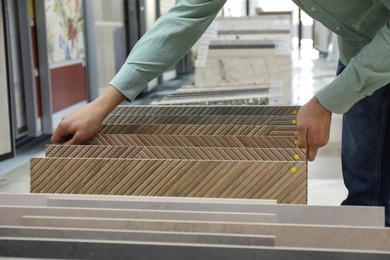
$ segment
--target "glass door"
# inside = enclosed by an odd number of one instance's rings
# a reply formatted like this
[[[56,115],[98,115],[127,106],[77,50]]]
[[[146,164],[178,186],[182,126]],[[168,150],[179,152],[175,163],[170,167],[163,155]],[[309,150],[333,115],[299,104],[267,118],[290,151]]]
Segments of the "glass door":
[[[7,60],[8,55],[7,52],[7,42],[6,42],[9,37],[6,32],[6,28],[4,23],[6,14],[5,14],[4,10],[6,10],[5,5],[5,1],[1,1],[0,6],[0,123],[0,161],[13,156],[14,149],[13,146],[13,138],[11,128],[12,126],[11,121],[10,88],[10,80],[8,68],[9,68]]]

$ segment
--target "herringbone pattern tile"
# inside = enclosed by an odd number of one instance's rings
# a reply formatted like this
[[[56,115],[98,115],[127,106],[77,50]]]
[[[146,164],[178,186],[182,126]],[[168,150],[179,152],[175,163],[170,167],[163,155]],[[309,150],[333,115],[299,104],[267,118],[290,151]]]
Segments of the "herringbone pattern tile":
[[[180,135],[157,135],[115,134],[98,134],[86,143],[90,145],[109,145],[142,146],[170,146],[193,147],[219,147],[264,148],[295,148],[296,146],[295,142],[296,138],[292,136],[290,137],[280,136],[202,136]]]
[[[171,124],[145,125],[123,124],[104,124],[99,133],[102,134],[152,134],[175,135],[225,135],[266,136],[293,136],[296,130],[295,125],[187,125]]]
[[[301,204],[306,203],[306,187],[307,183],[306,174],[306,162],[287,162],[219,161],[185,160],[145,160],[123,159],[75,159],[53,158],[33,158],[30,163],[31,171],[31,193],[62,193],[95,194],[128,195],[196,197],[274,199],[281,203],[296,203]]]
[[[45,148],[46,157],[69,158],[97,158],[148,159],[155,159],[210,160],[225,160],[260,161],[305,161],[305,151],[298,149],[282,149],[270,148],[266,149],[250,148],[228,148],[210,147],[206,148],[202,147],[186,147],[136,146],[103,146],[99,145],[81,146],[76,146],[50,145]]]

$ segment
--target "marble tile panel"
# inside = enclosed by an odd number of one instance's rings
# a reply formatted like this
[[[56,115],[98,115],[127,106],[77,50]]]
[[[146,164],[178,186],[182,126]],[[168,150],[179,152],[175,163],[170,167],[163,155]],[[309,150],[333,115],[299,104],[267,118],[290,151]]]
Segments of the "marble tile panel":
[[[285,59],[281,59],[275,58],[271,59],[253,58],[248,59],[244,58],[223,58],[219,59],[207,59],[205,67],[196,67],[195,72],[195,86],[214,85],[218,85],[223,84],[227,85],[242,84],[248,84],[257,85],[272,84],[273,81],[280,81],[284,87],[291,86],[291,65],[285,62]]]

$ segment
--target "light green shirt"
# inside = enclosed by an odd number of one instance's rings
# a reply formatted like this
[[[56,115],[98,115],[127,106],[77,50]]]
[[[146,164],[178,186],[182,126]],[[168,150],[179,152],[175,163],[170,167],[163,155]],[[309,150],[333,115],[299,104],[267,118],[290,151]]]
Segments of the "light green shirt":
[[[341,75],[337,76],[335,80],[317,92],[316,96],[324,107],[335,113],[344,113],[354,104],[390,82],[390,0],[293,0],[299,7],[338,35],[340,58],[343,64],[347,66]],[[110,83],[131,101],[140,93],[147,83],[176,63],[192,46],[200,37],[210,24],[227,0],[178,0],[176,5],[165,15],[159,18],[154,25],[140,40],[133,49],[121,69]]]

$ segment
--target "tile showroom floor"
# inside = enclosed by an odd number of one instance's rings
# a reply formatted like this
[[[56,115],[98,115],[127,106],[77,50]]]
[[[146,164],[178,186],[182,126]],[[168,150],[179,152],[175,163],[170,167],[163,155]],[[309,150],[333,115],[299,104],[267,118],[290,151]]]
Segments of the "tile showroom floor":
[[[346,196],[347,192],[342,181],[340,158],[341,115],[333,115],[331,129],[330,143],[325,147],[320,150],[316,160],[308,164],[309,179],[308,186],[308,203],[312,205],[339,205]],[[336,66],[337,62],[315,57],[315,52],[310,51],[302,52],[296,52],[293,56],[293,87],[292,91],[293,95],[292,102],[295,104],[303,104],[320,88],[328,83],[334,78]],[[48,136],[43,138],[30,147],[17,151],[16,157],[0,163],[0,193],[29,193],[29,158],[34,157],[44,157],[44,144],[49,144],[50,140]],[[183,84],[191,83],[192,79],[191,75],[185,77],[181,80],[174,80],[165,84],[149,95],[140,97],[135,104],[149,104],[151,101],[171,93],[175,89]]]

